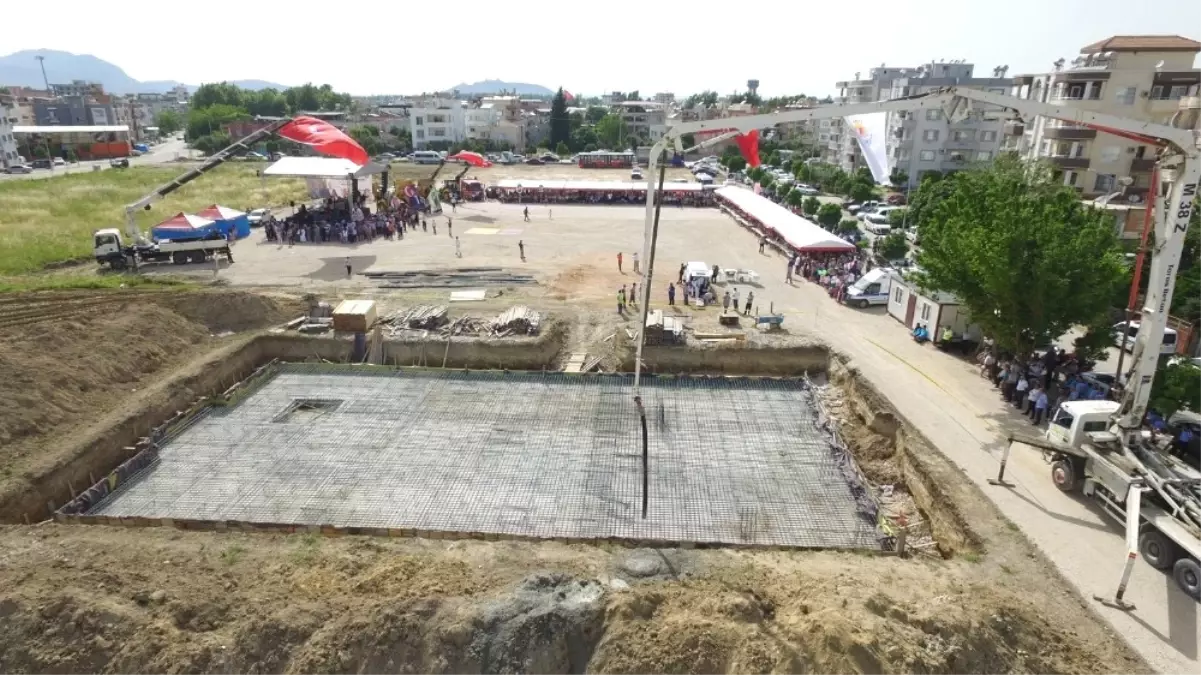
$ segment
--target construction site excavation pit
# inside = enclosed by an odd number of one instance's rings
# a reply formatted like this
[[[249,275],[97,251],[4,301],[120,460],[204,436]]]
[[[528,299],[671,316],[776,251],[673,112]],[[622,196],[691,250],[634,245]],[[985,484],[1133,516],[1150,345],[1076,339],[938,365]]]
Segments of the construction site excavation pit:
[[[680,545],[881,550],[884,540],[877,526],[877,507],[853,462],[820,417],[810,385],[799,379],[703,377],[647,377],[642,388],[648,439],[648,512],[643,519],[642,427],[630,376],[488,371],[461,371],[276,363],[254,380],[236,403],[205,408],[125,467],[123,480],[99,499],[80,497],[61,510],[86,522],[271,527],[434,537],[546,539]]]

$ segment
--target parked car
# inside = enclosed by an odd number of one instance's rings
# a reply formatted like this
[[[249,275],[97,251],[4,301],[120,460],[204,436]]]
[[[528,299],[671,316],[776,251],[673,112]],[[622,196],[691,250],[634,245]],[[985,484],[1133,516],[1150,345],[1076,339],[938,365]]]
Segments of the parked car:
[[[536,157],[527,158],[524,163],[528,165],[544,165],[545,163],[543,160]]]
[[[819,190],[809,185],[805,184],[798,184],[796,187],[801,194],[807,196],[816,196],[820,194]]]
[[[873,224],[889,224],[889,216],[891,212],[896,210],[900,207],[881,207],[867,214],[864,219],[867,222]]]
[[[887,195],[886,201],[889,205],[898,206],[907,205],[907,199],[906,195],[898,193]]]
[[[640,168],[634,167],[631,171],[631,176],[630,176],[632,180],[644,180],[644,175]]]
[[[269,219],[271,215],[270,209],[266,208],[253,209],[247,214],[250,227],[258,227],[263,225],[265,221]]]
[[[32,167],[26,164],[15,164],[7,167],[6,173],[11,174],[28,174],[33,172]]]
[[[545,153],[539,157],[543,162],[548,163],[558,163],[560,158],[553,153]]]
[[[891,226],[886,222],[868,222],[865,227],[867,231],[878,236],[888,235],[891,231]]]
[[[1134,320],[1127,326],[1125,321],[1112,325],[1111,334],[1115,345],[1127,351],[1133,351],[1137,334],[1141,325],[1140,321]],[[1159,352],[1161,356],[1170,356],[1175,355],[1178,337],[1177,331],[1171,328],[1165,328],[1163,334]]]
[[[130,164],[128,158],[115,158],[110,160],[110,167],[115,168],[129,168]]]
[[[58,167],[67,167],[67,162],[61,157],[55,157],[52,162],[53,166]]]
[[[879,205],[879,202],[875,201],[866,201],[861,203],[853,203],[847,207],[847,211],[853,215],[859,216],[861,214],[869,213]]]
[[[51,169],[53,165],[50,159],[35,159],[32,163],[32,168],[37,169]]]

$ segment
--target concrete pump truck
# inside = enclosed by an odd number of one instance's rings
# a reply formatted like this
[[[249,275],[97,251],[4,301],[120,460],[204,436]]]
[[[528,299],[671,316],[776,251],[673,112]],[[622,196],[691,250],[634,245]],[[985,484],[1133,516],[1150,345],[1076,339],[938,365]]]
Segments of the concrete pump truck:
[[[1172,455],[1166,440],[1143,427],[1185,239],[1201,176],[1201,99],[1187,96],[1165,125],[977,90],[952,87],[924,94],[876,102],[821,107],[770,114],[685,123],[671,127],[650,151],[643,259],[650,262],[643,285],[642,327],[649,307],[657,229],[655,179],[663,189],[663,174],[658,170],[669,146],[681,153],[684,134],[719,133],[702,146],[783,123],[889,112],[904,112],[939,109],[949,121],[961,120],[969,114],[1016,117],[1029,125],[1038,115],[1118,136],[1159,149],[1156,170],[1161,188],[1160,203],[1153,209],[1154,231],[1149,281],[1133,351],[1130,374],[1121,401],[1096,419],[1083,415],[1066,422],[1072,442],[1055,442],[1049,439],[1012,439],[1042,448],[1051,461],[1051,478],[1061,490],[1077,490],[1098,502],[1107,513],[1126,524],[1128,553],[1114,600],[1097,599],[1125,610],[1133,607],[1122,600],[1138,554],[1154,567],[1170,572],[1178,586],[1194,599],[1201,596],[1201,472]],[[638,337],[634,388],[635,404],[640,406],[639,387],[643,340]]]

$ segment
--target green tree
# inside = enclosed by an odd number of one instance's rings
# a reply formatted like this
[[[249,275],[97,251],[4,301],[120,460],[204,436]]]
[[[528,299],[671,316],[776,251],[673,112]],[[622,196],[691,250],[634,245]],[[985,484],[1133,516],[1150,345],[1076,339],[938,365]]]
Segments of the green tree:
[[[840,220],[835,230],[837,234],[842,235],[850,234],[858,231],[858,220],[851,218],[853,219],[846,219]]]
[[[1048,168],[1003,157],[990,167],[959,172],[945,179],[951,194],[933,204],[919,224],[924,246],[918,260],[923,272],[920,282],[925,288],[955,293],[973,318],[1004,349],[1022,354],[1063,334],[1072,325],[1089,325],[1108,310],[1115,286],[1122,279],[1122,256],[1110,217],[1082,205],[1076,192],[1054,180]]]
[[[162,136],[168,136],[173,134],[183,128],[183,119],[181,115],[178,111],[170,109],[164,109],[158,113],[155,119],[155,124],[159,127],[159,131]]]
[[[347,133],[366,150],[368,154],[375,155],[383,151],[383,146],[378,128],[366,125],[357,125],[349,128]]]
[[[1197,411],[1201,408],[1201,369],[1189,362],[1161,366],[1155,376],[1149,406],[1166,417],[1181,409]]]
[[[858,202],[863,202],[872,199],[875,194],[875,185],[856,180],[857,181],[851,184],[848,193],[848,197],[852,200]]]
[[[595,133],[600,144],[611,149],[619,149],[625,147],[628,130],[625,121],[620,115],[608,114],[595,124]]]
[[[681,142],[684,149],[690,148],[696,145],[696,142],[694,134],[689,133],[681,135]]]
[[[243,96],[243,105],[251,115],[258,116],[281,117],[288,115],[288,105],[285,96],[280,92],[272,88],[268,88],[255,92],[245,92]]]
[[[571,121],[567,111],[567,100],[561,86],[554,96],[551,103],[550,124],[550,145],[555,146],[561,143],[565,144],[569,141],[571,134]]]
[[[794,187],[788,191],[785,197],[785,200],[788,206],[795,208],[799,208],[802,206],[805,197],[798,188]]]
[[[890,183],[895,186],[903,186],[908,184],[908,175],[906,171],[895,168],[890,172]]]
[[[802,209],[805,215],[812,216],[818,212],[821,206],[821,202],[816,197],[810,196],[802,202]]]
[[[802,162],[797,164],[794,168],[794,176],[797,181],[807,183],[814,179],[812,175],[813,170],[809,165]]]
[[[567,142],[561,141],[556,145],[555,152],[562,157],[567,156],[571,154],[571,150]]]
[[[207,155],[213,154],[230,145],[233,142],[229,135],[223,131],[219,131],[197,138],[192,143],[192,147]]]
[[[220,103],[203,108],[193,108],[189,111],[186,138],[191,141],[223,131],[225,125],[231,122],[246,120],[250,118],[249,114],[242,108]]]
[[[774,184],[775,180],[774,176],[766,172],[762,172],[759,181],[760,185],[763,190],[767,190],[771,188]]]
[[[608,113],[608,109],[602,106],[592,105],[587,108],[585,116],[586,121],[591,124],[595,124],[601,121]]]
[[[188,102],[190,111],[207,108],[217,105],[224,105],[239,108],[244,107],[243,90],[235,85],[227,82],[202,84],[190,98]]]
[[[909,250],[909,244],[902,232],[892,232],[884,237],[875,239],[875,250],[878,256],[886,260],[899,260],[904,258]]]
[[[744,170],[747,164],[745,160],[740,156],[735,156],[737,157],[730,158],[726,161],[725,165],[730,172],[738,172]]]
[[[890,227],[895,228],[902,228],[911,224],[908,217],[908,209],[898,208],[888,212],[888,219]]]
[[[778,151],[773,151],[768,154],[765,163],[771,166],[779,166],[781,162],[781,156]]]
[[[837,204],[831,203],[825,203],[820,206],[817,213],[818,222],[828,230],[832,230],[838,223],[841,219],[842,215],[841,207]]]
[[[910,226],[920,228],[934,211],[935,206],[949,196],[953,189],[952,182],[941,180],[941,175],[936,172],[931,172],[924,175],[921,183],[917,190],[910,197],[908,207],[908,222]]]
[[[589,145],[594,149],[598,146],[598,139],[594,127],[590,126],[581,126],[573,131],[569,144],[572,150],[577,151],[587,151]]]

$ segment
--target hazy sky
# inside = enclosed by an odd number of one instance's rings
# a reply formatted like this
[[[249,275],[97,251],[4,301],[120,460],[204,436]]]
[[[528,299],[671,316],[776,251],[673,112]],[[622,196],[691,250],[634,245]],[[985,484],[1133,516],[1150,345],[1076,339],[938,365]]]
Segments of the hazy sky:
[[[485,79],[528,82],[590,95],[612,90],[669,91],[681,95],[709,88],[725,93],[744,89],[748,78],[759,78],[761,94],[833,94],[835,82],[882,64],[908,66],[935,59],[967,59],[985,76],[997,65],[1010,65],[1010,74],[1049,70],[1054,59],[1075,56],[1081,46],[1115,34],[1179,34],[1201,40],[1201,0],[864,0],[853,1],[773,0],[739,3],[698,0],[595,2],[584,0],[457,0],[453,2],[267,2],[208,0],[193,7],[155,0],[123,0],[110,4],[76,0],[58,0],[47,5],[29,1],[4,3],[4,23],[12,29],[0,32],[0,54],[38,47],[93,54],[120,66],[138,80],[174,79],[192,84],[230,79],[262,79],[286,84],[325,83],[354,94],[417,93]]]

